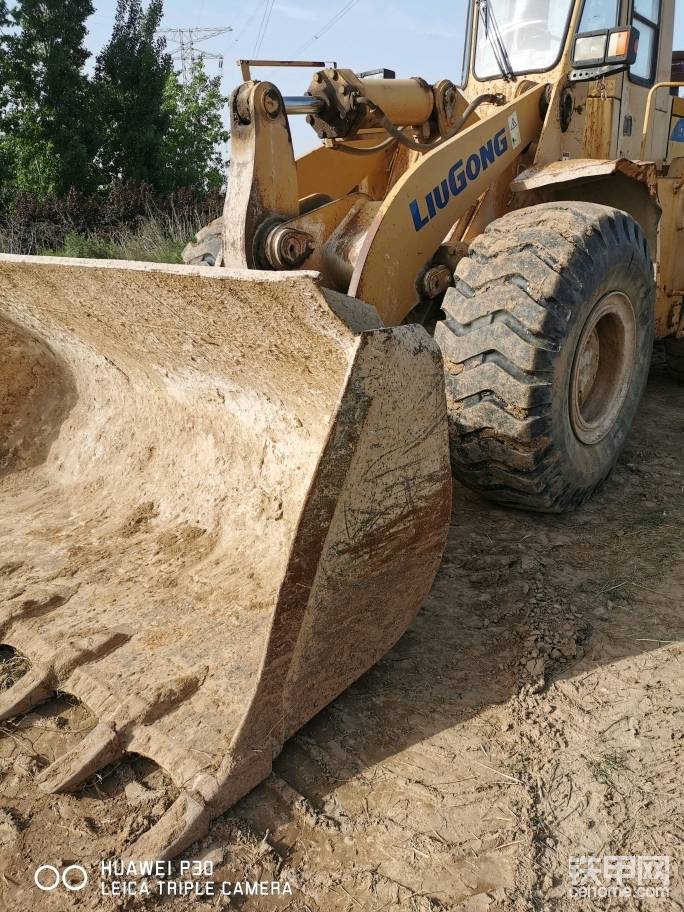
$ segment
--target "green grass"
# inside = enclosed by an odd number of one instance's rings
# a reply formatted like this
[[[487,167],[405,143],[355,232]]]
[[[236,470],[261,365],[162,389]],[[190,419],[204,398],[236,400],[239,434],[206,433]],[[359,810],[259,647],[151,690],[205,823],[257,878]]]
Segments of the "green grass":
[[[600,755],[599,757],[589,761],[589,766],[594,777],[599,782],[618,791],[615,781],[615,774],[626,769],[627,765],[626,756],[623,752],[617,751],[611,751]]]
[[[129,260],[177,264],[182,262],[182,252],[185,246],[203,226],[197,217],[162,213],[140,218],[131,226],[124,226],[85,233],[73,231],[66,234],[62,243],[56,246],[38,248],[39,255],[79,258]]]
[[[164,232],[158,224],[151,222],[144,223],[136,230],[120,230],[109,237],[95,234],[88,235],[76,233],[67,234],[62,247],[38,249],[39,255],[77,258],[131,260],[167,263],[181,263],[183,247],[193,237],[194,231],[188,236],[179,237]]]

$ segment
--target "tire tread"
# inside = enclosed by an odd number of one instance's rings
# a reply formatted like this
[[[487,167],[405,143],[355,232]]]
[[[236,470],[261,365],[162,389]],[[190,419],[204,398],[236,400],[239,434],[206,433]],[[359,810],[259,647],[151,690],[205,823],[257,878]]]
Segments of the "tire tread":
[[[453,472],[460,481],[497,501],[542,512],[562,512],[576,507],[590,497],[603,478],[589,488],[574,490],[563,477],[561,456],[551,438],[553,368],[574,311],[583,302],[582,274],[597,269],[613,247],[628,244],[647,276],[651,269],[648,245],[640,228],[626,213],[592,203],[547,203],[510,213],[491,224],[471,245],[470,255],[458,263],[454,287],[448,291],[443,304],[446,319],[438,324],[435,335],[445,358]]]

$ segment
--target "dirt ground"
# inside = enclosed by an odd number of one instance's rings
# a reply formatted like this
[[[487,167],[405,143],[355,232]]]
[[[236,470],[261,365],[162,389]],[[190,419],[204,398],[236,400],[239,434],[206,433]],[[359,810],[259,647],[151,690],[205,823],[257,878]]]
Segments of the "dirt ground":
[[[402,909],[412,912],[506,912],[602,909],[684,909],[683,857],[684,833],[684,496],[684,389],[667,378],[657,358],[635,432],[611,480],[589,506],[569,517],[539,517],[496,508],[458,487],[445,559],[432,592],[411,629],[388,656],[287,744],[270,779],[213,824],[210,835],[186,854],[214,864],[213,882],[277,881],[282,895],[180,898],[101,896],[97,870],[101,859],[114,857],[168,807],[171,796],[161,772],[140,759],[130,758],[74,796],[46,797],[33,783],[36,773],[93,725],[84,708],[66,699],[54,700],[15,723],[2,725],[0,741],[0,909],[14,910],[169,909],[175,912],[230,907],[248,911],[346,912]],[[569,857],[670,856],[670,897],[658,900],[570,898]],[[32,883],[37,865],[83,864],[91,881],[81,892],[40,892]],[[7,684],[23,670],[8,652],[0,670]]]

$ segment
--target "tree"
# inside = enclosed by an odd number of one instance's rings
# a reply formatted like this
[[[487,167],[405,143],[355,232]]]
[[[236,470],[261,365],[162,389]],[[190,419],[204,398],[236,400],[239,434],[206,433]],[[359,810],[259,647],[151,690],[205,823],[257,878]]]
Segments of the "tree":
[[[94,127],[90,85],[83,68],[90,54],[84,47],[87,18],[95,11],[91,0],[19,0],[9,13],[13,29],[4,38],[5,98],[3,124],[3,145],[6,157],[12,160],[13,182],[20,186],[41,192],[66,193],[72,187],[89,190],[95,182],[93,160],[97,146],[97,134]]]
[[[8,24],[8,15],[5,0],[0,0],[0,188],[4,187],[9,181],[10,174],[9,157],[7,146],[6,120],[8,99],[7,94],[7,61],[6,38],[5,30]]]
[[[118,0],[113,31],[110,41],[97,58],[95,73],[96,92],[101,120],[102,143],[101,156],[104,173],[113,182],[146,183],[156,190],[162,187],[162,147],[164,135],[169,126],[169,113],[164,107],[165,87],[173,66],[164,39],[156,36],[163,14],[163,0],[152,0],[144,10],[141,0]]]
[[[4,111],[5,96],[7,83],[8,65],[8,57],[6,44],[8,35],[6,30],[9,24],[9,17],[7,7],[5,0],[0,0],[0,117]]]
[[[5,30],[9,24],[9,20],[7,6],[5,0],[0,0],[0,31],[0,46],[0,77],[5,73],[6,61],[6,53],[5,44],[7,36]],[[5,84],[4,79],[0,84],[0,91],[4,88]]]
[[[225,177],[225,163],[222,147],[228,140],[229,135],[222,122],[222,111],[227,102],[220,89],[220,78],[207,77],[202,61],[194,63],[191,80],[184,85],[175,72],[170,73],[166,83],[162,108],[168,119],[168,126],[161,148],[162,179],[163,189],[170,190],[180,187],[189,187],[198,192],[205,192],[222,187]]]

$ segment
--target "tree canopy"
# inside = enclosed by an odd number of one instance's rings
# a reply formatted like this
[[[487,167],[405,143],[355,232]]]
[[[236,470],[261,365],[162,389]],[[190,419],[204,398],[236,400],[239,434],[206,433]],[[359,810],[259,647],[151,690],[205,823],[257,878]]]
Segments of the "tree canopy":
[[[111,179],[161,185],[161,146],[170,121],[168,112],[163,107],[165,86],[172,71],[172,60],[166,52],[164,40],[156,36],[163,14],[162,0],[153,0],[145,10],[140,0],[118,0],[113,31],[110,41],[98,56],[95,73],[95,84],[103,126],[102,157],[104,171]]]
[[[191,80],[184,85],[174,71],[168,75],[163,96],[162,111],[168,118],[168,125],[161,147],[161,182],[166,189],[177,187],[193,187],[203,191],[220,188],[224,180],[225,168],[222,150],[230,135],[222,123],[221,113],[225,100],[221,93],[219,78],[208,78],[201,60],[194,64]]]
[[[119,184],[143,184],[161,193],[188,186],[200,192],[222,185],[224,165],[221,149],[226,137],[221,118],[226,99],[221,94],[219,80],[209,78],[199,63],[187,85],[180,81],[159,31],[163,15],[163,0],[118,0],[110,39],[98,55],[94,67],[88,70],[87,21],[94,11],[92,0],[17,0],[9,9],[6,0],[0,0],[0,187],[12,187],[40,194],[64,195],[72,188],[87,194]]]
[[[42,191],[66,192],[72,185],[91,190],[93,183],[93,157],[97,148],[97,132],[93,116],[90,85],[83,69],[89,55],[84,45],[87,32],[85,22],[94,10],[91,0],[19,0],[8,15],[14,28],[5,35],[8,151],[19,186],[33,186]]]

